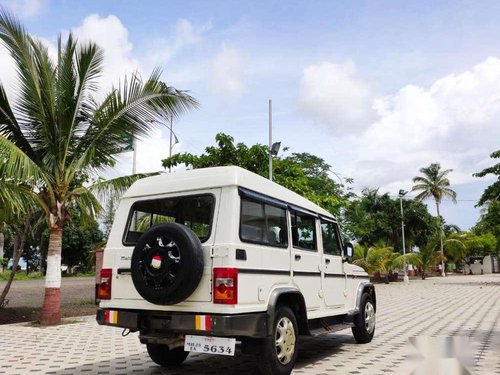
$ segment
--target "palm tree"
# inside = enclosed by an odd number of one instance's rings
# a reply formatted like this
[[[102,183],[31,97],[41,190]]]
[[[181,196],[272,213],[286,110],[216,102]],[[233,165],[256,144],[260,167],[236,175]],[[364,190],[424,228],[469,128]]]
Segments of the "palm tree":
[[[412,263],[415,259],[415,253],[410,253],[403,255],[393,251],[393,248],[389,246],[384,246],[381,242],[378,245],[369,247],[360,245],[356,246],[354,250],[354,259],[353,264],[357,265],[363,268],[367,273],[371,274],[375,272],[379,272],[385,275],[387,284],[389,281],[389,273],[394,269],[403,267],[405,263]]]
[[[49,238],[45,295],[41,318],[42,324],[57,324],[60,320],[60,275],[62,232],[64,224],[70,220],[70,207],[75,206],[87,217],[96,215],[101,209],[98,199],[98,193],[120,192],[141,175],[121,178],[89,184],[99,171],[114,164],[116,156],[133,137],[139,138],[147,136],[159,120],[176,117],[197,105],[196,100],[185,92],[177,90],[160,81],[161,71],[156,68],[147,80],[143,81],[137,72],[126,78],[99,102],[95,97],[99,87],[97,81],[103,70],[103,51],[93,42],[81,44],[70,34],[64,43],[59,35],[57,60],[53,61],[49,56],[47,48],[38,40],[28,34],[16,18],[4,11],[0,11],[0,40],[9,52],[15,63],[18,77],[19,91],[15,105],[11,106],[2,84],[0,84],[0,159],[3,163],[0,173],[0,180],[24,184],[18,188],[31,196],[42,210],[48,222],[50,234]]]
[[[413,185],[412,190],[420,193],[415,198],[416,200],[421,201],[428,198],[434,198],[436,205],[437,214],[440,224],[440,251],[443,259],[441,261],[441,268],[442,276],[445,276],[444,260],[442,219],[440,214],[439,207],[442,201],[443,197],[450,197],[455,204],[456,202],[456,192],[449,188],[450,182],[446,176],[452,171],[452,169],[442,170],[439,163],[432,163],[430,166],[419,169],[423,176],[417,176],[413,178],[414,187]]]

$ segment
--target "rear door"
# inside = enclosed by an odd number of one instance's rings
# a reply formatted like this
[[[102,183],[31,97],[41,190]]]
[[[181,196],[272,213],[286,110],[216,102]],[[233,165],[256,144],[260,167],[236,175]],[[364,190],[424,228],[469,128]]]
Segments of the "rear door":
[[[148,197],[143,200],[138,200],[131,206],[123,238],[123,247],[116,249],[109,249],[115,253],[116,276],[112,285],[112,297],[118,299],[139,300],[143,299],[136,290],[133,284],[130,272],[131,265],[130,263],[133,250],[138,238],[152,225],[162,222],[178,222],[187,226],[197,234],[202,244],[204,260],[204,271],[198,287],[184,302],[211,302],[212,276],[212,259],[210,255],[215,238],[215,225],[217,221],[218,207],[220,199],[220,188],[200,191],[181,194],[175,193],[153,198]],[[175,206],[183,206],[180,210]]]
[[[292,249],[292,255],[293,282],[298,286],[304,297],[307,309],[312,310],[319,309],[321,305],[320,291],[321,289],[321,276],[320,272],[321,256],[318,245],[318,236],[316,224],[316,217],[312,214],[295,208],[290,210]]]
[[[346,288],[346,277],[344,270],[342,259],[342,251],[340,238],[337,224],[330,220],[321,218],[320,222],[321,232],[321,242],[323,254],[322,279],[322,285],[325,303],[328,308],[344,308],[346,303],[346,296],[344,292]]]

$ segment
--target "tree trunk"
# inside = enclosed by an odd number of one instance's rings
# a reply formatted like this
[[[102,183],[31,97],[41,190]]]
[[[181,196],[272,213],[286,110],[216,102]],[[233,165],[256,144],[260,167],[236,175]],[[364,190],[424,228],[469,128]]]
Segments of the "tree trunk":
[[[2,293],[0,296],[0,308],[4,306],[5,300],[15,276],[22,253],[26,241],[27,235],[27,230],[28,226],[27,225],[21,233],[20,229],[14,236],[13,241],[14,250],[13,251],[13,264],[11,273]]]
[[[444,254],[443,237],[443,227],[441,218],[439,210],[439,204],[437,200],[436,199],[437,216],[438,214],[439,222],[440,242],[440,251],[443,258],[444,258]],[[444,259],[442,259],[441,262],[441,276],[444,277],[446,276],[445,271]]]
[[[1,262],[4,256],[4,242],[5,238],[3,232],[0,232],[0,272],[3,272],[4,270],[3,264]]]
[[[61,319],[60,304],[61,267],[62,235],[62,227],[57,226],[50,229],[50,233],[47,258],[47,269],[45,283],[45,294],[40,321],[42,325],[54,325],[59,324]]]

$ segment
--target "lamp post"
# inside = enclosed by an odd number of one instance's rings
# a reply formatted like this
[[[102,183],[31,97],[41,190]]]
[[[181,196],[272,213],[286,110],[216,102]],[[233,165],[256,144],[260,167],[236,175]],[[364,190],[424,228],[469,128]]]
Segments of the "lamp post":
[[[400,191],[399,189],[400,205],[402,220],[402,234],[403,252],[403,256],[405,256],[406,255],[405,242],[404,215],[402,202],[403,198],[407,193],[407,192],[402,189]],[[407,273],[407,266],[406,261],[405,259],[404,266],[404,276],[403,281],[408,284],[409,280]]]
[[[269,156],[269,180],[273,181],[272,180],[272,157],[277,155],[279,151],[282,142],[278,142],[272,143],[272,100],[269,100],[269,146],[268,150]]]
[[[173,116],[170,116],[170,128],[169,149],[169,158],[173,157],[172,156],[172,152],[173,146],[179,142],[177,137],[173,130]],[[174,137],[175,141],[172,145],[172,137]],[[171,168],[169,165],[169,173],[171,173]]]

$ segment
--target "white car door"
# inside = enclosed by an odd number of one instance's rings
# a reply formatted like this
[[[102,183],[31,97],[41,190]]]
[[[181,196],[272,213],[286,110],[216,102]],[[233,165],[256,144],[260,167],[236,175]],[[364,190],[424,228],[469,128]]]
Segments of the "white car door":
[[[322,278],[322,285],[325,303],[327,308],[344,308],[346,304],[346,277],[342,260],[342,251],[340,238],[337,224],[327,219],[321,218],[320,224],[321,230],[321,242],[323,255]]]
[[[321,257],[318,244],[318,235],[316,227],[316,217],[308,213],[292,209],[290,212],[292,245],[291,258],[293,273],[293,282],[297,285],[304,297],[307,310],[313,310],[321,308],[320,292],[321,288],[321,275],[320,271]]]

